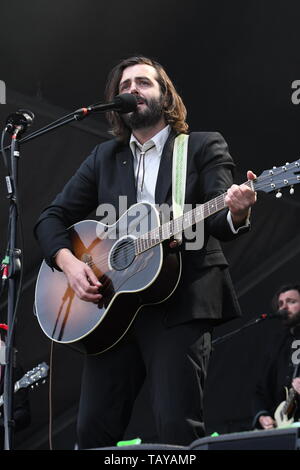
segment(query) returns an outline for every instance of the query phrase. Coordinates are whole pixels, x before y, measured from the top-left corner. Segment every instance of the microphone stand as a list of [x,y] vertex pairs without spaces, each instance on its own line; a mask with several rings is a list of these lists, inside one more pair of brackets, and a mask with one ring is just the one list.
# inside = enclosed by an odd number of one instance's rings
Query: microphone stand
[[[87,108],[81,108],[69,114],[68,114],[37,130],[19,140],[19,144],[25,143],[48,132],[65,125],[73,121],[78,121],[83,119],[88,116],[90,113]],[[5,150],[3,151],[10,149],[12,145],[8,145],[1,150]]]
[[14,354],[14,325],[17,303],[16,290],[16,286],[21,266],[21,251],[16,248],[18,210],[18,194],[17,190],[18,174],[18,166],[20,154],[17,137],[20,129],[16,129],[12,137],[11,152],[11,167],[10,184],[8,185],[9,211],[8,242],[8,247],[6,255],[6,263],[8,284],[7,321],[8,329],[5,350],[4,398],[4,427],[5,431],[4,438],[4,450],[10,450],[12,441],[14,424],[13,415],[13,376]]
[[221,343],[232,337],[243,330],[251,326],[253,326],[261,322],[271,318],[277,318],[274,316],[265,314],[261,314],[257,319],[252,320],[245,324],[241,327],[226,334],[220,337],[219,337],[212,341],[212,345],[216,345]]
[[[9,208],[8,237],[9,243],[6,257],[5,258],[5,272],[8,272],[7,322],[8,329],[5,350],[5,367],[3,396],[4,400],[4,449],[9,451],[12,447],[14,422],[13,417],[13,399],[14,389],[13,382],[14,348],[15,326],[18,301],[16,294],[17,288],[16,286],[18,278],[20,282],[19,293],[21,289],[22,276],[18,276],[22,270],[21,258],[22,256],[21,250],[16,248],[16,244],[18,223],[18,165],[20,158],[20,144],[25,143],[44,134],[69,123],[75,120],[81,120],[90,114],[89,108],[80,108],[73,112],[28,135],[28,136],[18,140],[19,135],[22,130],[19,125],[15,128],[12,138],[11,145],[1,148],[4,160],[6,162],[5,150],[11,149],[11,174],[6,177],[6,182],[8,190]],[[3,132],[7,132],[7,127]]]

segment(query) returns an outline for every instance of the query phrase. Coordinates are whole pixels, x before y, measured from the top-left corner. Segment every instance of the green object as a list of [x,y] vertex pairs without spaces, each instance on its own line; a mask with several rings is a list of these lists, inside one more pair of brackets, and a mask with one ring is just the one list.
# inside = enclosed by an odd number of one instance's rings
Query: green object
[[219,436],[219,433],[217,432],[215,432],[211,434],[211,437],[214,437]]
[[138,445],[142,443],[140,442],[142,442],[140,438],[136,438],[131,440],[125,441],[119,441],[117,444],[118,447],[133,445]]
[[6,257],[2,260],[2,264],[9,265],[10,261],[10,260],[9,256],[4,256]]

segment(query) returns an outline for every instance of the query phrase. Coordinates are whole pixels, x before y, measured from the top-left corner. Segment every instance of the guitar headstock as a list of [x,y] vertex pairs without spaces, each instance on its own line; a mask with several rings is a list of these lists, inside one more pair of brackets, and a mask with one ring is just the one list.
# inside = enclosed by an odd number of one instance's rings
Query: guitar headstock
[[278,167],[274,167],[271,169],[263,171],[260,176],[253,180],[254,191],[263,191],[267,193],[277,191],[276,197],[281,197],[280,188],[290,187],[290,194],[294,193],[293,185],[300,183],[300,159],[290,163],[286,163],[285,165]]
[[43,362],[31,370],[26,373],[18,382],[19,389],[20,388],[25,388],[41,381],[46,378],[48,374],[49,366],[44,362]]

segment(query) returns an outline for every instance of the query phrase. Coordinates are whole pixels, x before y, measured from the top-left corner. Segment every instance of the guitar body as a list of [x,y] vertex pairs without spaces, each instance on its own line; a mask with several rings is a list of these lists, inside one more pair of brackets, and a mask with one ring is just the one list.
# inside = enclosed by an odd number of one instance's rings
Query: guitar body
[[167,299],[175,290],[179,281],[181,272],[181,259],[179,254],[165,254],[161,243],[137,254],[134,245],[136,239],[160,226],[159,214],[155,207],[147,203],[138,203],[133,206],[113,225],[108,226],[92,220],[79,222],[68,229],[74,253],[77,258],[89,264],[103,286],[100,291],[103,296],[99,305],[79,299],[69,285],[64,273],[52,269],[43,261],[38,276],[35,294],[35,308],[38,320],[43,331],[52,340],[59,343],[67,344],[80,351],[89,354],[100,354],[115,345],[126,333],[140,308],[145,305],[159,303]]
[[281,402],[278,406],[274,414],[274,418],[277,424],[277,428],[286,427],[290,425],[294,422],[294,417],[296,409],[296,404],[294,400],[290,400],[289,397],[289,392],[286,387],[286,401]]

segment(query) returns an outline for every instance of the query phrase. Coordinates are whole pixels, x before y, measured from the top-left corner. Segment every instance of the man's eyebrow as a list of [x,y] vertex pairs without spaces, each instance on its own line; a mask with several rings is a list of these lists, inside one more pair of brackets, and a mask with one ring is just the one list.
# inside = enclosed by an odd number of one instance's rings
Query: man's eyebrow
[[287,297],[283,300],[279,300],[279,302],[283,302],[284,300],[287,301],[294,300],[298,300],[292,297]]
[[140,80],[141,79],[146,79],[150,81],[151,80],[150,77],[144,76],[138,76],[135,78]]
[[[145,76],[138,76],[134,78],[137,80],[142,80],[147,79],[145,80],[151,81],[151,79],[149,77]],[[132,80],[129,78],[125,80],[120,82],[119,86],[120,86]]]

